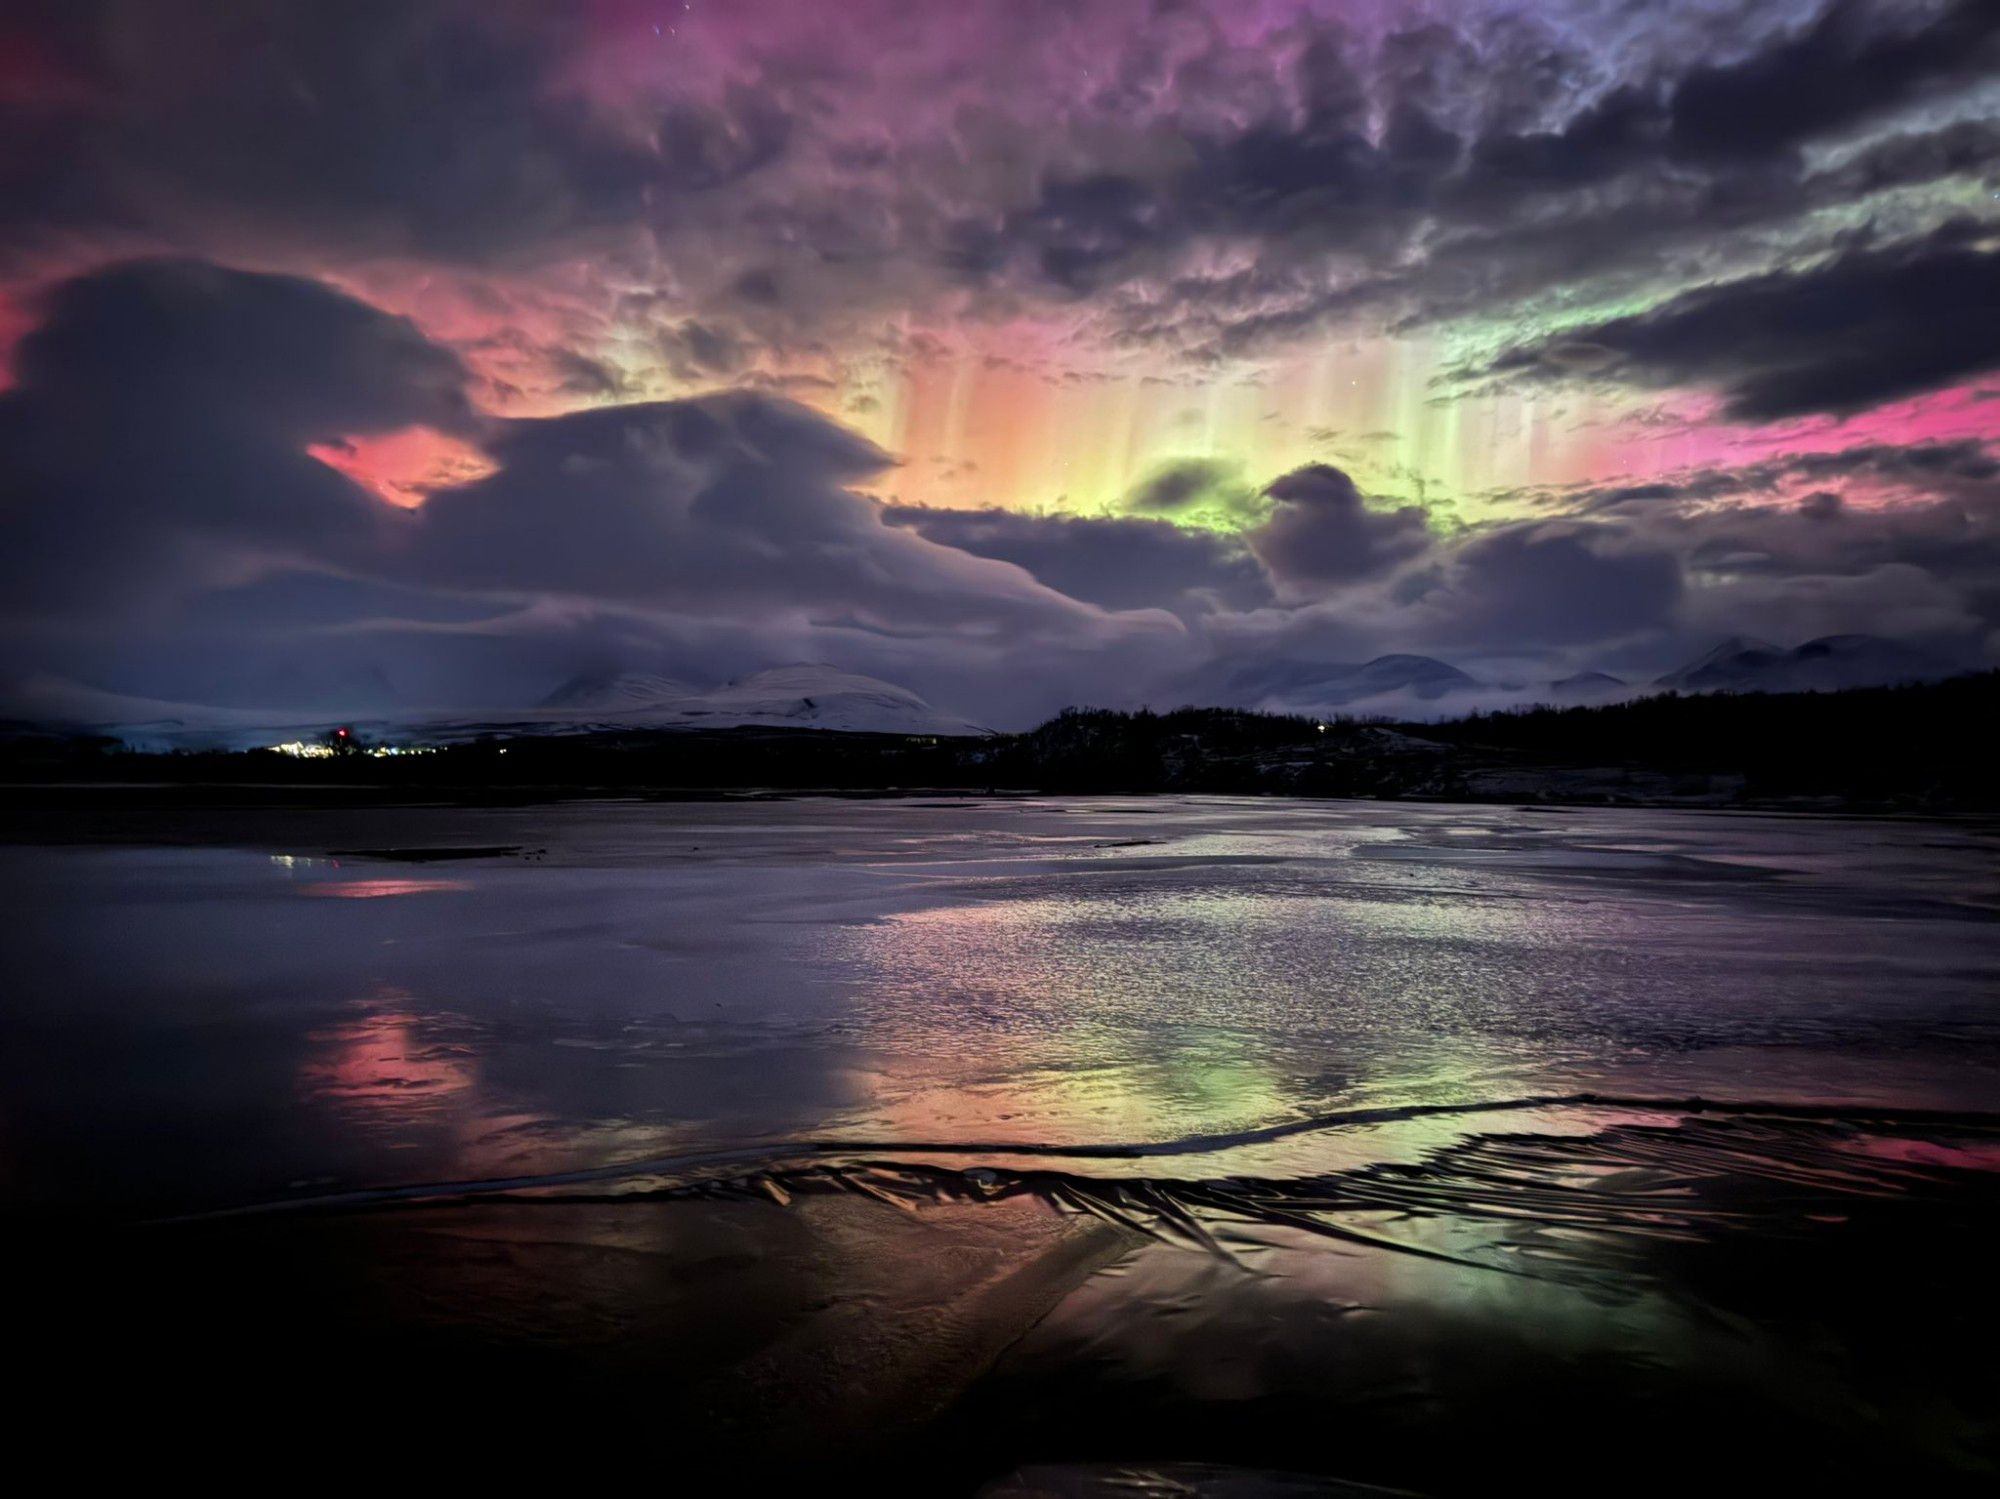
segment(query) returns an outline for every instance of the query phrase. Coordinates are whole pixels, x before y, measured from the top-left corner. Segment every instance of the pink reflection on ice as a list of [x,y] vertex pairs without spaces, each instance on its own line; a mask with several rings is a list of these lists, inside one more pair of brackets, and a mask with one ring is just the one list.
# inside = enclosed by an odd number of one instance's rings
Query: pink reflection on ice
[[308,1036],[316,1050],[299,1071],[300,1093],[308,1100],[332,1104],[341,1111],[379,1124],[406,1124],[425,1120],[474,1087],[475,1078],[468,1060],[453,1048],[423,1039],[417,1017],[394,1010],[373,1011],[349,1023]]
[[444,879],[385,878],[379,879],[317,882],[301,887],[305,894],[334,898],[359,899],[392,897],[428,893],[469,890],[471,886],[467,882]]

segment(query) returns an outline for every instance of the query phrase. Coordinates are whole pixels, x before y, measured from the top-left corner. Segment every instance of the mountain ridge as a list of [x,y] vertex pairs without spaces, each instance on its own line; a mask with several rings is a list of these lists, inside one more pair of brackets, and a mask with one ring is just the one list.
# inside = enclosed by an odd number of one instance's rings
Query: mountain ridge
[[1940,655],[1889,637],[1852,633],[1816,637],[1789,649],[1746,637],[1730,637],[1707,653],[1654,680],[1654,687],[1689,692],[1728,691],[1823,691],[1941,679],[1958,673],[1959,666]]
[[915,692],[880,679],[823,666],[801,664],[760,670],[706,691],[655,673],[631,672],[580,676],[561,683],[532,708],[354,715],[314,710],[249,710],[174,703],[112,693],[55,678],[40,677],[18,684],[7,695],[4,715],[122,739],[129,747],[150,750],[243,749],[317,739],[345,726],[368,741],[454,743],[492,735],[555,735],[690,728],[767,727],[935,737],[983,737],[992,730],[935,708]]
[[[0,717],[119,739],[131,747],[159,750],[257,747],[322,737],[341,725],[380,743],[458,743],[493,735],[561,735],[749,727],[948,737],[983,737],[993,729],[933,706],[916,692],[888,681],[815,662],[765,668],[705,689],[657,672],[633,670],[581,674],[563,681],[526,709],[337,712],[325,709],[253,709],[196,705],[122,695],[49,676],[16,681],[0,693]],[[1586,669],[1536,686],[1483,680],[1445,660],[1412,653],[1388,653],[1363,662],[1320,662],[1284,656],[1216,661],[1168,688],[1185,702],[1320,717],[1357,715],[1445,720],[1498,707],[1544,702],[1599,703],[1672,691],[1683,693],[1819,692],[1937,680],[1959,674],[1964,668],[1933,652],[1889,637],[1846,634],[1817,637],[1788,649],[1751,636],[1732,636],[1646,685]]]

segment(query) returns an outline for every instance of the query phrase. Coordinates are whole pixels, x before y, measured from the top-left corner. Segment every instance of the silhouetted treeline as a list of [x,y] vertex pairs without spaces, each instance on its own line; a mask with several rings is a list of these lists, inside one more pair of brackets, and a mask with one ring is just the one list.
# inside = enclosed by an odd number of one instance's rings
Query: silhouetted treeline
[[879,792],[943,788],[979,792],[1116,793],[1184,792],[1728,806],[1789,805],[1870,810],[1948,811],[2000,809],[1992,767],[2000,672],[1930,684],[1821,694],[1660,696],[1600,707],[1541,708],[1483,714],[1443,723],[1376,723],[1194,707],[1165,712],[1072,709],[1028,732],[976,740],[751,728],[492,739],[375,759],[364,742],[330,758],[300,759],[269,751],[152,755],[123,752],[111,741],[20,734],[0,742],[0,775],[14,783],[167,783],[192,788],[261,786],[282,797],[514,799],[610,791],[669,797],[749,790]]
[[987,779],[997,786],[1070,792],[1251,791],[1272,789],[1258,769],[1262,758],[1291,747],[1320,748],[1312,742],[1321,737],[1312,720],[1270,713],[1188,707],[1162,713],[1072,708],[1029,732],[992,741],[978,752]]
[[188,784],[265,784],[280,790],[349,787],[425,795],[440,791],[559,792],[633,791],[666,794],[742,788],[867,790],[954,784],[962,752],[955,741],[899,736],[747,728],[607,734],[497,737],[441,746],[429,753],[376,758],[364,738],[351,751],[324,758],[300,758],[269,750],[126,753],[110,740],[17,739],[0,751],[7,780],[151,781]]
[[1837,796],[1861,802],[1923,797],[1976,808],[1996,806],[1994,729],[2000,726],[2000,673],[1988,672],[1938,682],[1825,693],[1661,695],[1601,706],[1500,711],[1426,727],[1417,732],[1463,750],[1496,750],[1570,763],[1596,761],[1641,765],[1667,772],[1741,773],[1749,796]]

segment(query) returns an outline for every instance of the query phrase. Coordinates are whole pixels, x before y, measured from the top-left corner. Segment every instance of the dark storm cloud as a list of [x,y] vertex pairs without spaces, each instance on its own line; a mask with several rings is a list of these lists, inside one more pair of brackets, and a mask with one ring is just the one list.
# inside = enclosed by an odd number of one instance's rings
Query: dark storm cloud
[[384,507],[302,451],[310,443],[419,425],[464,430],[471,422],[458,359],[424,340],[409,323],[298,278],[244,273],[182,259],[125,264],[68,284],[49,297],[43,323],[16,351],[16,387],[0,398],[0,504],[7,516],[6,609],[121,613],[194,576],[225,575],[251,557],[304,549],[327,561],[364,557],[383,540]]
[[1908,444],[1868,443],[1834,451],[1793,455],[1778,462],[1790,472],[1813,480],[1860,475],[1876,479],[1942,489],[1960,482],[1978,484],[2000,479],[2000,462],[1989,443],[1971,438],[1956,441]]
[[1235,473],[1232,467],[1216,461],[1196,459],[1167,465],[1137,486],[1128,497],[1128,505],[1136,512],[1152,515],[1170,515],[1200,505],[1220,486],[1229,482]]
[[1683,472],[1648,485],[1573,488],[1555,500],[1552,508],[1614,516],[1616,524],[1687,555],[1693,566],[1774,573],[1854,572],[1891,564],[1914,564],[1942,578],[1981,577],[2000,564],[1992,543],[2000,533],[2000,462],[1987,442],[1968,440],[1913,444],[1869,443],[1838,450],[1787,454],[1737,467],[1715,467]]
[[[1619,523],[1531,522],[1434,537],[1417,510],[1372,508],[1342,471],[1319,465],[1281,477],[1260,497],[1268,518],[1233,539],[1153,519],[1095,520],[884,508],[860,491],[889,460],[867,441],[790,402],[750,392],[503,424],[469,415],[458,361],[396,319],[316,283],[182,260],[120,265],[58,289],[17,358],[18,387],[0,400],[0,489],[8,509],[10,666],[61,620],[100,638],[40,657],[78,672],[120,669],[125,685],[197,686],[208,701],[358,700],[386,678],[439,695],[471,681],[513,693],[584,658],[732,662],[744,669],[829,649],[937,693],[1036,677],[1049,693],[1115,698],[1200,648],[1156,611],[1170,609],[1223,650],[1339,641],[1345,651],[1543,649],[1579,656],[1621,640],[1679,640],[1737,617],[1784,638],[1892,623],[1911,635],[1963,642],[2000,612],[2000,466],[1984,443],[1868,444],[1599,493]],[[461,431],[499,466],[493,477],[436,494],[417,514],[392,510],[303,453],[305,445],[412,425]],[[1229,471],[1197,466],[1157,474],[1148,493],[1168,516],[1240,487]],[[1826,484],[1891,486],[1906,502],[1889,511],[1790,503]],[[1275,606],[1266,570],[1291,598],[1317,601],[1300,610]]]
[[856,434],[781,398],[744,391],[692,400],[628,405],[506,425],[486,446],[499,469],[492,477],[433,495],[416,518],[414,564],[424,578],[464,587],[561,594],[685,608],[754,607],[826,611],[880,624],[939,628],[1005,621],[1019,630],[1068,626],[1088,632],[1099,617],[1093,611],[1001,562],[974,557],[885,522],[881,505],[848,487],[889,467],[889,457]]
[[1788,161],[1797,146],[1883,115],[1929,95],[1948,95],[1984,81],[2000,58],[2000,13],[1986,0],[1957,0],[1922,16],[1893,6],[1837,0],[1802,26],[1777,32],[1757,48],[1723,63],[1697,63],[1678,76],[1619,84],[1554,128],[1487,135],[1475,144],[1465,186],[1472,193],[1495,186],[1572,189],[1666,161],[1715,167]]
[[[1300,607],[1254,611],[1216,618],[1208,627],[1218,663],[1205,673],[1213,681],[1265,663],[1362,662],[1387,652],[1429,655],[1460,665],[1489,681],[1548,679],[1623,650],[1658,656],[1663,667],[1674,660],[1689,602],[1679,553],[1630,526],[1570,521],[1494,524],[1441,541],[1418,561],[1384,576],[1359,581]],[[1518,700],[1519,693],[1497,690],[1454,699],[1451,712]],[[1391,692],[1374,705],[1382,711],[1435,712],[1422,699]]]
[[1524,501],[1552,511],[1600,514],[1622,512],[1632,519],[1649,510],[1738,498],[1768,496],[1799,485],[1851,482],[1925,495],[1940,495],[1988,484],[2000,476],[2000,463],[1987,444],[1975,439],[1921,443],[1862,443],[1836,450],[1794,453],[1736,466],[1718,466],[1679,471],[1642,484],[1582,485],[1550,490],[1524,490],[1489,497],[1496,500]]
[[119,265],[62,286],[49,297],[41,326],[24,339],[13,360],[20,389],[53,413],[93,408],[111,421],[160,424],[180,420],[253,430],[277,442],[306,443],[421,424],[462,431],[474,423],[459,359],[428,341],[407,319],[386,314],[309,279],[237,271],[190,259],[155,259]]
[[1034,515],[995,509],[955,510],[898,505],[885,512],[890,523],[907,526],[932,541],[977,555],[1012,562],[1062,593],[1111,609],[1166,607],[1190,615],[1263,606],[1273,599],[1268,576],[1239,540],[1154,519]]
[[594,229],[635,227],[672,210],[676,196],[727,186],[783,150],[788,125],[766,102],[736,91],[710,106],[665,108],[640,128],[616,130],[576,92],[557,86],[582,30],[564,8],[479,0],[276,0],[224,6],[201,0],[61,0],[29,7],[14,26],[35,45],[35,61],[66,83],[10,99],[6,115],[32,146],[0,157],[16,222],[25,228],[105,227],[193,237],[217,221],[268,239],[483,260]]
[[1774,272],[1696,288],[1642,314],[1569,330],[1561,338],[1509,351],[1491,363],[1489,372],[1587,377],[1654,388],[1706,386],[1723,394],[1725,415],[1738,420],[1763,421],[1818,412],[1849,413],[2000,368],[2000,255],[1982,246],[1975,227],[1959,221],[1911,243],[1845,252],[1809,269]]
[[[1196,164],[1178,186],[1192,218],[1203,228],[1256,226],[1267,231],[1326,230],[1349,236],[1427,205],[1434,183],[1456,165],[1463,146],[1457,135],[1413,99],[1395,100],[1378,132],[1370,118],[1375,103],[1352,42],[1337,30],[1315,31],[1299,50],[1286,83],[1298,105],[1285,114],[1257,119],[1240,131],[1212,137],[1198,146]],[[1426,32],[1433,46],[1456,46],[1449,32]]]
[[[1027,657],[1070,662],[1050,683],[1076,680],[1079,661],[1132,663],[1184,640],[1183,626],[1159,608],[1113,614],[1043,585],[1017,566],[934,542],[884,520],[882,505],[854,489],[891,461],[863,438],[788,400],[750,391],[508,423],[469,415],[458,361],[397,319],[316,283],[180,260],[119,265],[60,287],[17,359],[18,386],[0,399],[0,498],[9,531],[0,619],[8,675],[57,669],[153,696],[199,691],[207,702],[376,702],[390,677],[460,702],[480,690],[522,694],[522,672],[621,643],[629,654],[699,639],[747,666],[814,657],[836,639],[851,654],[912,676],[1023,678]],[[497,467],[490,477],[435,493],[417,512],[394,509],[309,455],[308,446],[415,426],[453,429],[478,442]]]
[[1681,564],[1669,550],[1647,544],[1620,527],[1566,521],[1505,526],[1477,534],[1458,547],[1437,577],[1435,589],[1420,601],[1438,616],[1437,629],[1458,643],[1505,642],[1511,647],[1572,645],[1606,641],[1666,625],[1682,596]]
[[[1904,479],[1895,505],[1852,505],[1833,490],[1792,490],[1769,501],[1746,501],[1660,515],[1644,523],[1647,533],[1681,546],[1692,569],[1745,574],[1857,574],[1894,565],[1919,568],[1933,580],[1987,594],[2000,579],[2000,484],[1992,475],[1970,480],[1941,473]],[[1809,467],[1795,470],[1799,484],[1809,483]]]
[[[60,287],[16,357],[18,388],[0,399],[0,466],[11,521],[36,542],[9,555],[38,588],[62,590],[49,560],[111,558],[171,536],[200,542],[218,560],[243,547],[398,575],[411,583],[618,599],[780,601],[927,619],[1092,620],[1096,614],[1007,566],[933,544],[883,522],[880,505],[849,488],[892,462],[868,441],[787,400],[749,392],[508,422],[472,417],[459,361],[407,323],[317,283],[179,259],[120,264]],[[490,478],[438,493],[420,513],[396,513],[306,453],[307,446],[414,426],[455,430],[478,439],[499,469]],[[116,602],[83,592],[76,601],[89,608]]]
[[1121,508],[1137,515],[1214,528],[1233,529],[1262,518],[1269,512],[1269,500],[1244,478],[1240,465],[1225,460],[1197,458],[1169,461],[1150,472],[1123,497]]
[[2000,9],[1986,0],[1959,0],[1912,24],[1891,10],[1850,0],[1834,0],[1815,21],[1761,51],[1734,62],[1696,67],[1677,83],[1670,98],[1668,135],[1674,150],[1693,157],[1736,158],[1782,150],[1802,140],[1844,128],[1927,93],[1981,81],[2000,63]]
[[1370,508],[1347,473],[1330,465],[1316,464],[1288,473],[1268,486],[1266,493],[1272,507],[1268,520],[1244,535],[1250,547],[1278,579],[1295,590],[1308,592],[1384,573],[1426,551],[1434,541],[1421,507]]
[[[1182,64],[1173,92],[1186,101],[1218,95],[1234,105],[1173,120],[1180,164],[1166,170],[1052,169],[1028,206],[960,219],[951,242],[968,274],[1041,280],[1065,296],[1094,296],[1125,339],[1203,359],[1258,352],[1332,322],[1368,315],[1423,321],[1475,312],[1594,277],[1656,278],[1672,250],[1708,251],[1736,236],[1895,188],[1992,170],[1999,144],[1986,121],[1921,122],[1911,111],[1962,96],[1992,75],[2000,42],[1995,7],[1975,0],[1923,10],[1843,2],[1797,23],[1744,36],[1663,14],[1663,51],[1640,50],[1607,80],[1605,57],[1570,49],[1557,26],[1511,17],[1394,30],[1373,49],[1329,22],[1273,36],[1256,89],[1243,86],[1256,66],[1222,46]],[[1901,132],[1861,143],[1851,157],[1810,166],[1799,148],[1894,119]],[[1199,247],[1219,239],[1256,248],[1221,272],[1199,260]],[[1769,252],[1746,239],[1745,256]]]
[[[1042,177],[1032,202],[995,217],[975,205],[951,226],[947,243],[956,269],[982,277],[1017,274],[1075,296],[1115,287],[1138,275],[1170,273],[1182,251],[1202,237],[1223,234],[1393,251],[1412,226],[1412,216],[1460,152],[1456,138],[1416,106],[1399,107],[1378,141],[1370,130],[1370,94],[1348,34],[1331,24],[1306,30],[1275,72],[1267,61],[1246,120],[1190,128],[1169,118],[1161,123],[1181,138],[1181,164],[1168,172],[1052,169]],[[1240,57],[1216,52],[1183,63],[1172,87],[1184,99],[1224,92],[1248,70]],[[1170,297],[1155,310],[1171,316],[1178,298]],[[1245,279],[1263,281],[1254,267]]]
[[1745,631],[1788,641],[1841,632],[1873,632],[1925,639],[1946,656],[1976,660],[1981,638],[2000,621],[2000,465],[1987,444],[1965,440],[1905,445],[1872,442],[1837,451],[1791,454],[1734,468],[1712,468],[1676,475],[1657,484],[1572,492],[1561,504],[1617,515],[1617,525],[1635,544],[1679,558],[1686,586],[1679,615],[1695,633]]
[[[780,7],[717,13],[705,53],[655,30],[652,13],[486,0],[272,0],[229,7],[184,0],[51,0],[18,8],[9,35],[34,82],[0,81],[0,187],[19,245],[76,231],[243,254],[354,251],[521,265],[591,252],[683,276],[665,355],[684,377],[738,374],[761,342],[942,296],[1000,313],[1050,298],[1084,304],[1110,335],[1201,366],[1354,318],[1431,320],[1487,311],[1590,277],[1654,279],[1676,251],[1704,251],[1751,232],[1902,185],[1991,170],[1997,141],[1984,121],[1921,119],[1924,108],[1961,97],[1994,69],[1994,6],[1985,2],[1646,12],[1609,43],[1590,13],[1498,7],[1369,30],[1310,14],[1236,25],[1238,7],[906,7],[812,27]],[[1862,125],[1892,132],[1836,162],[1806,165],[1800,146],[1849,139]]]

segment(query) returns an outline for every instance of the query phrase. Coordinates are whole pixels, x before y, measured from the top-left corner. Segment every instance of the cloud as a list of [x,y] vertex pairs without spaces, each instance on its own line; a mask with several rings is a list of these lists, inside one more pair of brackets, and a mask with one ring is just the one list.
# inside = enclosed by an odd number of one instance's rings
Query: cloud
[[1967,611],[1962,594],[1950,584],[1912,563],[1888,563],[1859,572],[1795,573],[1780,576],[1750,573],[1718,579],[1690,594],[1689,626],[1698,638],[1740,633],[1792,643],[1832,634],[1863,633],[1938,643],[1950,655],[1971,660],[1969,642],[1980,633],[1979,621]]
[[150,260],[120,266],[68,283],[48,298],[43,322],[16,353],[16,388],[0,397],[0,498],[11,539],[0,567],[9,613],[96,614],[118,620],[192,582],[238,578],[277,557],[306,553],[333,566],[367,557],[382,545],[391,519],[383,506],[306,453],[308,444],[416,426],[468,430],[474,423],[457,357],[423,339],[411,325],[310,281],[235,271],[187,260]]
[[1916,444],[1862,443],[1846,449],[1790,453],[1733,468],[1704,468],[1668,476],[1657,484],[1573,491],[1557,503],[1610,517],[1637,544],[1678,557],[1684,585],[1679,615],[1687,632],[1751,633],[1792,642],[1828,632],[1888,633],[1923,638],[1946,654],[1966,655],[2000,612],[2000,464],[1985,443],[1965,440]]
[[[749,390],[678,402],[637,403],[545,419],[501,421],[471,411],[459,362],[400,320],[317,283],[176,259],[115,266],[60,287],[18,361],[19,385],[0,399],[0,497],[10,532],[0,621],[12,669],[63,669],[162,697],[197,686],[212,702],[265,693],[378,697],[397,678],[461,703],[487,692],[530,698],[549,683],[527,679],[562,659],[680,655],[759,666],[839,651],[847,659],[1052,710],[1042,695],[1185,648],[1185,627],[1152,599],[1110,610],[1047,586],[1016,564],[924,538],[857,488],[892,462],[872,443],[791,401]],[[396,509],[309,453],[310,448],[412,427],[455,431],[479,443],[491,472],[434,492],[418,510]],[[1028,662],[1065,663],[1040,680]]]
[[1328,464],[1314,464],[1282,476],[1265,488],[1272,510],[1263,524],[1244,534],[1249,547],[1280,581],[1296,592],[1309,593],[1386,572],[1424,553],[1434,541],[1421,507],[1371,509],[1348,474]]
[[[1034,286],[1091,305],[1115,338],[1196,363],[1271,353],[1320,328],[1393,320],[1400,326],[1517,309],[1552,291],[1620,302],[1722,265],[1755,266],[1814,243],[1813,213],[1940,179],[1989,173],[1999,144],[1983,120],[1951,118],[1992,74],[2000,32],[1985,0],[1910,8],[1841,2],[1807,16],[1768,6],[1733,14],[1657,7],[1608,40],[1585,14],[1470,8],[1451,25],[1429,19],[1381,32],[1305,16],[1278,20],[1246,45],[1215,27],[1150,89],[1124,131],[1170,138],[1175,147],[1050,162],[1025,204],[965,206],[944,243],[962,275]],[[1117,123],[1091,119],[1103,138],[1120,139]]]
[[[1664,666],[1728,622],[1779,638],[1890,626],[1962,649],[2000,617],[2000,463],[1982,443],[1860,444],[1559,496],[1574,515],[1432,533],[1419,509],[1372,506],[1342,470],[1318,464],[1283,475],[1256,497],[1257,525],[1221,533],[1181,524],[1219,492],[1242,504],[1233,470],[1189,464],[1156,475],[1144,494],[1166,516],[1084,517],[885,506],[865,492],[894,461],[860,435],[781,397],[751,390],[503,422],[470,409],[461,365],[405,322],[317,283],[181,260],[117,265],[57,289],[20,353],[18,386],[0,398],[0,495],[11,534],[0,629],[13,670],[53,670],[145,696],[270,703],[523,703],[568,673],[634,663],[707,679],[804,658],[898,679],[973,717],[1018,722],[1073,701],[1144,701],[1209,659],[1363,660],[1392,649],[1573,667],[1616,657]],[[433,491],[418,510],[396,509],[306,451],[323,444],[426,428],[477,444],[491,472]]]
[[1155,468],[1122,499],[1120,507],[1133,515],[1164,518],[1180,524],[1220,529],[1237,529],[1269,515],[1268,499],[1244,478],[1240,463],[1208,458],[1172,460]]
[[1840,130],[1929,93],[1939,93],[1981,82],[2000,60],[2000,13],[1984,0],[1955,0],[1916,18],[1854,0],[1835,0],[1807,25],[1742,59],[1696,67],[1677,83],[1671,95],[1669,140],[1675,151],[1693,158],[1736,158],[1785,150],[1800,141]]
[[882,505],[849,487],[889,467],[889,455],[835,423],[777,396],[742,391],[691,400],[627,405],[504,425],[486,444],[497,473],[435,494],[415,517],[409,564],[426,579],[468,588],[577,596],[689,609],[780,610],[868,628],[1040,632],[1068,630],[1114,637],[1124,626],[1007,562],[975,556],[886,521]]
[[633,229],[675,209],[678,199],[731,183],[783,150],[785,121],[744,93],[665,106],[637,127],[621,124],[564,81],[589,30],[540,6],[460,0],[354,0],[334,6],[283,0],[242,11],[191,0],[65,0],[33,9],[21,29],[39,43],[36,61],[72,80],[72,88],[15,101],[15,118],[35,130],[49,154],[14,158],[13,203],[39,227],[139,226],[177,240],[222,220],[259,241],[486,261],[598,231]]
[[1857,442],[1845,448],[1790,452],[1737,465],[1718,465],[1668,471],[1645,483],[1590,483],[1515,491],[1489,498],[1511,504],[1524,501],[1550,512],[1638,519],[1650,511],[1689,512],[1711,507],[1717,502],[1800,494],[1810,486],[1836,485],[1901,501],[1957,494],[1985,495],[2000,472],[2000,463],[1986,443],[1972,438],[1925,442]]
[[1145,348],[1192,371],[1273,350],[1328,326],[1495,315],[1586,281],[1615,299],[1799,252],[1817,233],[1811,215],[1945,176],[1970,181],[1991,167],[2000,144],[1969,102],[1995,62],[1993,11],[1985,2],[1650,8],[1617,17],[1576,0],[1540,7],[1474,3],[1440,14],[1326,17],[1309,3],[1262,6],[1145,0],[934,7],[863,3],[816,11],[754,1],[666,17],[623,5],[563,9],[497,0],[363,0],[336,6],[274,1],[244,15],[195,0],[73,0],[22,7],[9,36],[27,83],[0,88],[0,122],[19,145],[0,165],[17,245],[60,257],[97,238],[298,265],[365,256],[561,276],[572,341],[652,287],[658,306],[614,323],[653,323],[661,371],[688,382],[738,374],[763,356],[877,337],[887,311],[998,319],[1055,308],[1080,314],[1095,345]]
[[[1680,294],[1648,312],[1568,331],[1561,338],[1507,351],[1489,365],[1491,372],[1567,377],[1581,369],[1592,379],[1656,388],[1704,386],[1721,392],[1725,416],[1744,421],[1765,421],[1814,413],[1847,414],[1966,379],[2000,366],[2000,253],[1981,247],[1970,224],[1954,223],[1914,242],[1884,248],[1851,250],[1813,267],[1723,282]],[[1581,365],[1574,354],[1581,347],[1592,356]]]
[[1492,187],[1494,178],[1514,187],[1580,188],[1666,163],[1723,170],[1754,163],[1791,165],[1795,148],[1929,98],[1952,95],[1983,82],[2000,50],[2000,21],[1984,0],[1959,0],[1929,8],[1930,14],[1857,0],[1834,0],[1800,26],[1781,26],[1723,62],[1699,62],[1663,79],[1631,79],[1612,86],[1553,128],[1485,135],[1475,146],[1468,188]]
[[956,510],[903,506],[885,512],[890,523],[907,526],[932,541],[973,554],[1013,562],[1053,589],[1108,609],[1168,608],[1184,616],[1199,616],[1227,609],[1255,608],[1272,601],[1271,581],[1240,539],[1138,516],[1117,518],[1027,514],[996,509]]
[[1441,635],[1460,644],[1504,641],[1513,648],[1604,643],[1669,624],[1683,593],[1681,565],[1670,550],[1647,545],[1622,527],[1578,522],[1508,525],[1476,534],[1459,547],[1420,601],[1426,612],[1437,616]]
[[1633,645],[1671,665],[1686,599],[1682,559],[1674,548],[1619,524],[1566,521],[1497,523],[1439,540],[1413,564],[1348,585],[1296,606],[1250,610],[1209,620],[1204,628],[1218,659],[1201,680],[1219,682],[1263,661],[1360,663],[1386,653],[1435,655],[1494,681],[1549,680]]
[[94,407],[121,421],[153,423],[187,420],[227,426],[297,445],[418,424],[463,431],[473,424],[461,361],[425,338],[408,319],[389,315],[310,279],[237,271],[186,258],[128,262],[68,283],[49,297],[41,327],[22,341],[14,363],[19,387],[58,409]]

